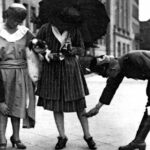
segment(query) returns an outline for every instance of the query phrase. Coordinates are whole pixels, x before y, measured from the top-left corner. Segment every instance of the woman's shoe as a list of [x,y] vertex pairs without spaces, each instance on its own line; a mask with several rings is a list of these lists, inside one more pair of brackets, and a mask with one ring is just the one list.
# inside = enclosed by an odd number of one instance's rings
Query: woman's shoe
[[0,146],[0,150],[6,150],[6,148],[7,144],[5,143],[1,143]]
[[58,141],[55,147],[56,150],[63,149],[65,146],[66,148],[66,142],[67,144],[68,138],[67,137],[63,138],[62,137],[58,137]]
[[125,146],[123,146],[119,147],[119,150],[134,150],[138,149],[139,150],[145,150],[146,148],[146,143],[145,142],[137,143],[133,141],[132,142]]
[[84,136],[84,140],[87,142],[89,149],[97,149],[96,144],[93,139],[92,137],[89,137],[87,140]]
[[19,140],[15,140],[12,135],[10,138],[11,144],[12,142],[12,147],[16,147],[15,146],[19,149],[26,149],[26,146]]

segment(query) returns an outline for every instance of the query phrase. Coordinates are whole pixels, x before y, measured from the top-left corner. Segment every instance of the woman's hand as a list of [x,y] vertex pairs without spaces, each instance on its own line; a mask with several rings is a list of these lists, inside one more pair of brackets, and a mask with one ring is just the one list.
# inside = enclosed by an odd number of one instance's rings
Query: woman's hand
[[3,102],[1,103],[0,104],[0,112],[4,115],[8,115],[9,113],[9,109],[7,105]]
[[75,55],[84,56],[85,50],[83,48],[79,47],[72,47],[71,52],[72,55]]
[[86,113],[83,114],[83,116],[90,117],[92,117],[98,114],[100,109],[101,108],[103,104],[99,102],[96,106]]

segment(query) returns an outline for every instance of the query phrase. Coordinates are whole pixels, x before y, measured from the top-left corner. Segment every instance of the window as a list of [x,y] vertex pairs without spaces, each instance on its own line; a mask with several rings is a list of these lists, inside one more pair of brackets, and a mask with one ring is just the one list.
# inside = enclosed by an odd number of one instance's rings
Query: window
[[135,0],[136,3],[139,4],[139,0]]
[[116,21],[116,26],[119,27],[119,0],[117,0],[116,3],[115,15]]
[[5,13],[6,7],[6,1],[4,0],[2,0],[2,15],[0,16],[3,16],[3,21],[5,21],[6,15],[6,11]]
[[124,44],[123,42],[123,54],[127,53],[126,52],[125,42]]
[[139,33],[140,27],[138,24],[134,23],[133,22],[132,27],[134,33]]
[[121,56],[121,44],[122,43],[118,42],[118,56]]
[[138,20],[139,14],[138,8],[135,6],[133,6],[133,10],[132,15],[136,20]]
[[130,46],[131,45],[127,44],[127,52],[130,52]]
[[126,11],[126,14],[125,18],[126,16],[126,22],[125,20],[126,24],[126,29],[128,32],[129,28],[129,10],[130,12],[129,2],[130,1],[126,0],[126,8],[125,13]]

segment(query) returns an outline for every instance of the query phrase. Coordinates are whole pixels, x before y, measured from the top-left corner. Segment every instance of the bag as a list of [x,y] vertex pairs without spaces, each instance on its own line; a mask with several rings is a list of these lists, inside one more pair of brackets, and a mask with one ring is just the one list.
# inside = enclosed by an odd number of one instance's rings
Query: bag
[[30,51],[28,47],[26,50],[27,61],[28,71],[28,72],[31,79],[35,84],[40,78],[40,73],[42,69],[42,62],[40,58],[40,55],[31,50]]

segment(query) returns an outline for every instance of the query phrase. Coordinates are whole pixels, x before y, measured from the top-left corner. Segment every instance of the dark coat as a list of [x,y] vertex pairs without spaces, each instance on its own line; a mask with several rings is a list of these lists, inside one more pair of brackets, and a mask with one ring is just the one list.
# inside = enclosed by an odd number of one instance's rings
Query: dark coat
[[[55,100],[59,100],[64,97],[65,101],[72,101],[80,99],[84,97],[89,93],[85,79],[81,71],[81,69],[77,59],[76,56],[71,56],[66,58],[62,61],[55,61],[52,60],[48,63],[45,59],[43,62],[41,78],[38,84],[37,93],[37,95],[45,99]],[[51,25],[49,24],[45,24],[40,30],[36,38],[46,41],[48,47],[52,52],[53,53],[57,53],[60,48],[60,44],[58,40],[57,40],[52,32]]]
[[[124,55],[118,58],[118,59],[120,66],[121,70],[119,74],[116,77],[112,78],[108,78],[106,86],[104,89],[100,98],[99,101],[104,104],[109,105],[115,93],[118,88],[124,77],[135,79],[145,80],[146,79],[150,80],[150,51],[136,51]],[[150,96],[150,86],[148,86],[147,89],[147,94],[149,98]]]

